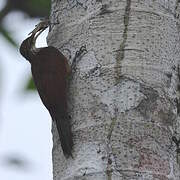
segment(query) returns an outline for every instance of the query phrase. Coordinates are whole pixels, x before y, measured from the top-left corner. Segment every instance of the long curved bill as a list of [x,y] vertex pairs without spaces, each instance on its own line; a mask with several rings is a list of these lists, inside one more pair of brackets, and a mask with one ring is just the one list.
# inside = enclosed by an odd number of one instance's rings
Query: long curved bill
[[37,32],[42,31],[40,32],[44,31],[48,26],[49,28],[50,23],[49,19],[41,19],[41,22],[40,22],[36,25],[34,30],[29,33],[28,35],[35,35]]

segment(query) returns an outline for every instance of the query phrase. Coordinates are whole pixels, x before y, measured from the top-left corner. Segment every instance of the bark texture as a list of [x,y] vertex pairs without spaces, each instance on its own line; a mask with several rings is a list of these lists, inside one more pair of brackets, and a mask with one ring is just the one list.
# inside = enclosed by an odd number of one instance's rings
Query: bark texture
[[76,52],[82,45],[86,45],[88,51],[77,63],[77,68],[70,83],[69,102],[69,109],[72,119],[72,125],[74,140],[74,144],[73,159],[65,159],[62,152],[56,129],[54,123],[52,128],[54,145],[53,148],[53,172],[54,180],[105,180],[103,179],[112,180],[180,180],[180,173],[177,158],[176,146],[172,141],[172,135],[178,136],[180,132],[179,120],[179,102],[180,98],[179,87],[178,64],[180,59],[179,32],[179,0],[52,0],[51,21],[60,23],[52,26],[48,38],[48,45],[52,45],[58,48],[71,62]]

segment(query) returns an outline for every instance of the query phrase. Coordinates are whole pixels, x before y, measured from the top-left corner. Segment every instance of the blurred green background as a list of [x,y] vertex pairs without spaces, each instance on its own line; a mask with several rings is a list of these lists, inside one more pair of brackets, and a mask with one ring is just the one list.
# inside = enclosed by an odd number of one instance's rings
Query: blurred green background
[[[50,0],[3,0],[2,3],[2,5],[0,13],[0,31],[1,35],[5,38],[7,42],[13,46],[14,48],[18,48],[19,46],[19,45],[16,41],[16,40],[11,33],[6,27],[3,22],[7,15],[15,11],[20,11],[24,13],[24,14],[28,16],[27,20],[31,18],[40,18],[49,17],[50,9]],[[31,77],[30,77],[25,89],[28,90],[33,90],[35,89],[34,84]]]
[[[0,0],[0,47],[1,51],[0,56],[0,173],[3,180],[24,180],[49,179],[51,175],[51,159],[50,155],[51,151],[50,147],[51,142],[49,142],[50,136],[50,130],[45,130],[42,128],[48,128],[51,126],[46,122],[50,122],[51,118],[46,110],[43,106],[35,90],[30,71],[30,66],[19,53],[19,47],[22,40],[26,38],[29,32],[31,32],[33,28],[40,18],[48,17],[50,12],[50,0]],[[32,172],[28,174],[31,170],[36,167],[34,174]],[[5,170],[1,167],[7,167],[9,170]],[[20,98],[18,92],[22,93]],[[46,163],[48,164],[44,167],[42,166]],[[42,157],[38,156],[42,153]],[[27,130],[29,129],[32,134]],[[19,28],[22,31],[18,31]],[[29,140],[31,142],[25,142]],[[12,168],[15,171],[11,171]],[[10,90],[6,89],[10,88]]]

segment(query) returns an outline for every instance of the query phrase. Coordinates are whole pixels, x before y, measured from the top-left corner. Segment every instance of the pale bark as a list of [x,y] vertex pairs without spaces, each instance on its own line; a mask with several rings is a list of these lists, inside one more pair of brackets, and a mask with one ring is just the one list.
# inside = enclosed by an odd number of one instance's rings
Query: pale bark
[[72,125],[74,140],[74,148],[73,155],[74,159],[67,159],[63,156],[56,129],[54,124],[52,129],[54,146],[53,147],[53,172],[54,180],[71,180],[75,179],[100,180],[143,180],[180,180],[180,175],[179,166],[177,162],[176,146],[172,141],[172,135],[178,135],[179,132],[177,106],[179,101],[178,86],[178,63],[180,55],[178,19],[179,5],[178,0],[52,0],[51,21],[60,23],[52,26],[48,38],[48,45],[52,45],[58,48],[71,61],[75,53],[82,45],[86,45],[88,53],[83,56],[77,64],[77,69],[73,76],[70,87],[69,98],[69,110],[72,117]]

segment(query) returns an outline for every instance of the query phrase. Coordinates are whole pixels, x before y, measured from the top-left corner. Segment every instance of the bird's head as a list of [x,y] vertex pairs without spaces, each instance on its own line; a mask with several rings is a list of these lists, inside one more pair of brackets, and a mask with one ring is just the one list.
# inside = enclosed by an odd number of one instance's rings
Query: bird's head
[[30,36],[22,42],[22,43],[20,47],[20,51],[21,55],[29,61],[31,61],[31,58],[37,53],[39,48],[36,48],[35,46],[36,40],[41,33],[49,26],[49,21],[45,20],[47,21],[43,21],[39,23],[31,33],[29,33]]
[[35,47],[35,34],[33,34],[30,36],[22,42],[22,43],[19,50],[20,50],[21,55],[28,60],[30,60],[32,53],[32,48]]

